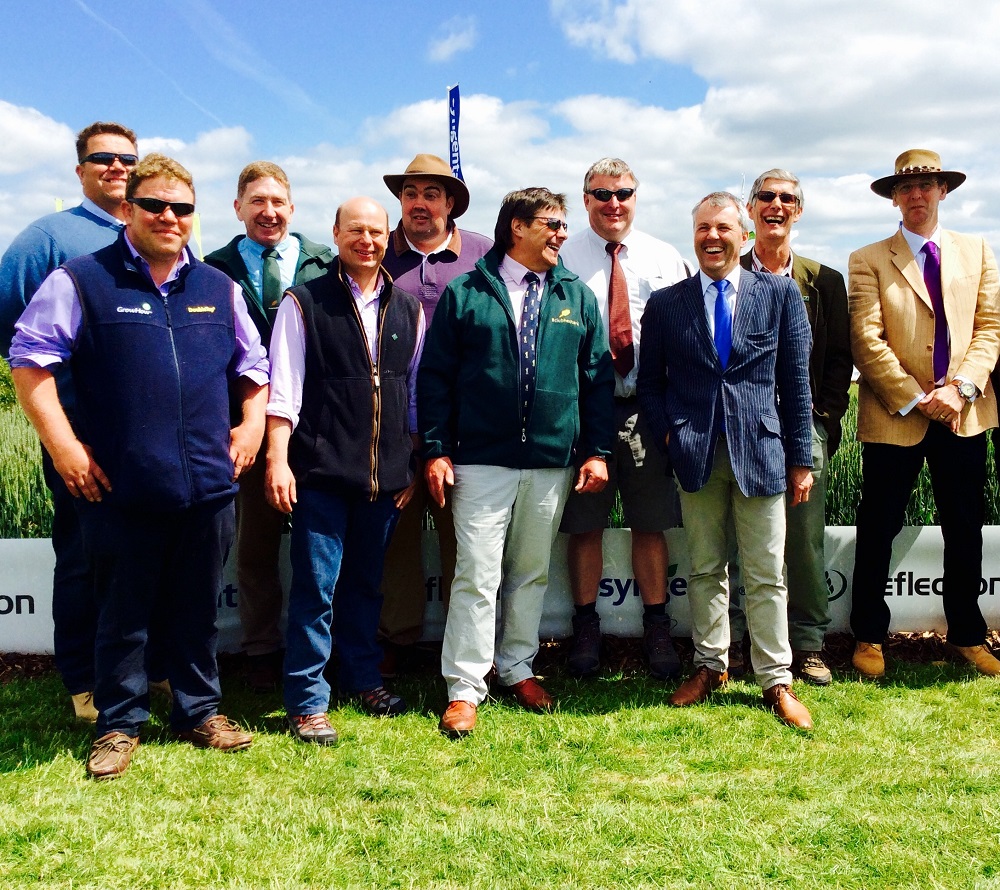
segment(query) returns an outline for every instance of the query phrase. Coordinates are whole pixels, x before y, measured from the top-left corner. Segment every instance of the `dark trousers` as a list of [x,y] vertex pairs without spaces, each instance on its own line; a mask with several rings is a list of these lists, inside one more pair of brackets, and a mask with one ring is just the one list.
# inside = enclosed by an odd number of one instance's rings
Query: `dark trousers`
[[932,421],[922,442],[910,447],[865,442],[862,461],[862,494],[857,516],[851,628],[858,642],[882,643],[890,627],[890,609],[885,596],[893,540],[902,528],[905,510],[918,475],[926,459],[944,541],[943,578],[943,605],[948,627],[947,640],[958,647],[983,644],[988,629],[978,603],[982,572],[982,527],[985,520],[987,434],[960,438],[938,423]]
[[149,702],[146,651],[151,625],[155,625],[166,660],[166,674],[173,691],[172,727],[179,732],[194,728],[216,714],[221,697],[216,656],[218,633],[216,627],[217,602],[222,585],[222,568],[234,535],[234,509],[231,502],[160,513],[122,510],[105,502],[93,504],[80,500],[77,504],[87,553],[93,566],[98,607],[95,704],[99,712],[97,735],[117,730],[134,737],[149,714]]
[[42,449],[44,479],[52,494],[53,505],[52,544],[55,557],[53,580],[52,607],[54,631],[54,661],[66,688],[72,694],[93,690],[95,681],[94,664],[95,641],[97,628],[97,604],[95,596],[93,574],[85,552],[79,519],[74,504],[75,500],[54,468],[48,453]]

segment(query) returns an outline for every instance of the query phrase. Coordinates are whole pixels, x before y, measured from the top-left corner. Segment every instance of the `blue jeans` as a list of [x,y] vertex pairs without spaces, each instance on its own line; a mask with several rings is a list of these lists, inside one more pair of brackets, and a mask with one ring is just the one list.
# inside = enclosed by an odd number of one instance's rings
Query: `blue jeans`
[[216,657],[218,633],[216,627],[217,601],[222,585],[222,568],[234,536],[234,508],[231,501],[160,513],[121,510],[107,502],[92,503],[79,499],[77,508],[87,553],[95,574],[95,588],[99,610],[96,650],[96,678],[94,703],[99,712],[97,736],[116,730],[135,737],[149,715],[147,652],[151,627],[164,650],[166,674],[173,690],[172,728],[179,733],[197,727],[217,713],[221,695]]
[[383,685],[379,669],[383,651],[376,638],[383,598],[380,589],[385,552],[398,516],[392,495],[382,495],[373,502],[365,494],[347,495],[300,488],[292,522],[291,547],[292,579],[289,598],[285,664],[284,697],[288,715],[325,713],[329,706],[330,686],[323,673],[331,654],[335,627],[339,659],[338,683],[342,691],[351,695]]

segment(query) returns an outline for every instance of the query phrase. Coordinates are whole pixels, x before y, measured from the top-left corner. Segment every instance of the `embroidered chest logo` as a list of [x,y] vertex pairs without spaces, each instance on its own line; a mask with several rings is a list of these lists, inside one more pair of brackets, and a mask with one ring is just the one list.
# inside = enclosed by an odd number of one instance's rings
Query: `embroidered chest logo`
[[118,313],[125,314],[131,314],[148,316],[152,314],[152,310],[150,304],[145,302],[138,306],[130,307],[118,306],[116,310]]
[[570,317],[572,310],[569,308],[564,308],[559,313],[559,315],[551,318],[551,323],[557,323],[570,324],[575,326],[579,326],[580,322]]

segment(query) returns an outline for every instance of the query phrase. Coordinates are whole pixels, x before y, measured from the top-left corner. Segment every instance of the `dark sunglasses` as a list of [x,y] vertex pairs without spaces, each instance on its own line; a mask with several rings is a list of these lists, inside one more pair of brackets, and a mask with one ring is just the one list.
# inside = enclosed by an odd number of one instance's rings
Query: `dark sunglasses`
[[88,155],[81,159],[81,163],[89,162],[106,166],[111,166],[118,159],[124,167],[133,167],[137,164],[139,159],[137,155],[133,154],[125,154],[105,152],[98,152]]
[[127,199],[129,203],[136,205],[154,215],[160,215],[169,207],[175,216],[179,218],[192,215],[195,211],[194,203],[178,202],[168,202],[160,199],[148,197],[134,197]]
[[783,205],[793,205],[797,203],[797,199],[795,195],[786,192],[782,193],[778,193],[768,190],[762,190],[757,193],[757,199],[765,203],[771,203],[777,197]]
[[568,231],[568,223],[557,218],[551,218],[537,216],[532,219],[542,220],[548,228],[553,231],[558,232],[560,228]]
[[600,202],[605,203],[611,200],[613,196],[618,198],[619,202],[623,202],[630,198],[635,192],[636,188],[621,188],[616,190],[612,190],[604,188],[596,188],[598,189],[587,190],[586,193],[594,197]]

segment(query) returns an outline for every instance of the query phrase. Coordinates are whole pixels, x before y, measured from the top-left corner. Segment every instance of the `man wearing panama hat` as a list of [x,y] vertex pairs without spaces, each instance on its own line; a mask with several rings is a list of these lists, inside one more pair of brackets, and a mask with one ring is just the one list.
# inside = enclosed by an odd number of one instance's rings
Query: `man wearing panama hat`
[[[382,264],[398,287],[419,297],[428,328],[443,289],[455,278],[471,271],[493,244],[492,240],[475,232],[459,230],[454,221],[467,211],[471,199],[465,182],[455,176],[447,162],[431,154],[417,154],[402,174],[387,174],[383,178],[390,191],[401,201],[401,221],[393,232]],[[394,675],[398,656],[422,637],[425,606],[431,596],[438,595],[447,604],[455,563],[454,526],[449,499],[443,509],[428,498],[421,472],[417,474],[417,489],[412,500],[402,512],[386,555],[382,587],[384,598],[379,631],[385,653],[382,669],[385,676]],[[441,556],[441,577],[425,581],[422,566],[421,530],[423,517],[429,507],[438,533]]]
[[859,387],[858,439],[863,443],[862,494],[858,512],[851,626],[857,642],[852,664],[863,676],[880,677],[885,671],[882,646],[890,624],[890,610],[885,594],[893,540],[902,527],[906,504],[924,460],[928,464],[944,542],[942,597],[950,644],[983,674],[1000,676],[1000,663],[985,645],[987,627],[979,606],[988,430],[997,426],[997,403],[989,377],[1000,350],[1000,313],[997,264],[983,238],[940,229],[938,204],[967,179],[964,173],[943,170],[938,153],[914,148],[897,157],[893,174],[873,181],[871,189],[900,209],[901,226],[893,236],[852,253],[849,264],[849,306],[853,358],[861,376]]

